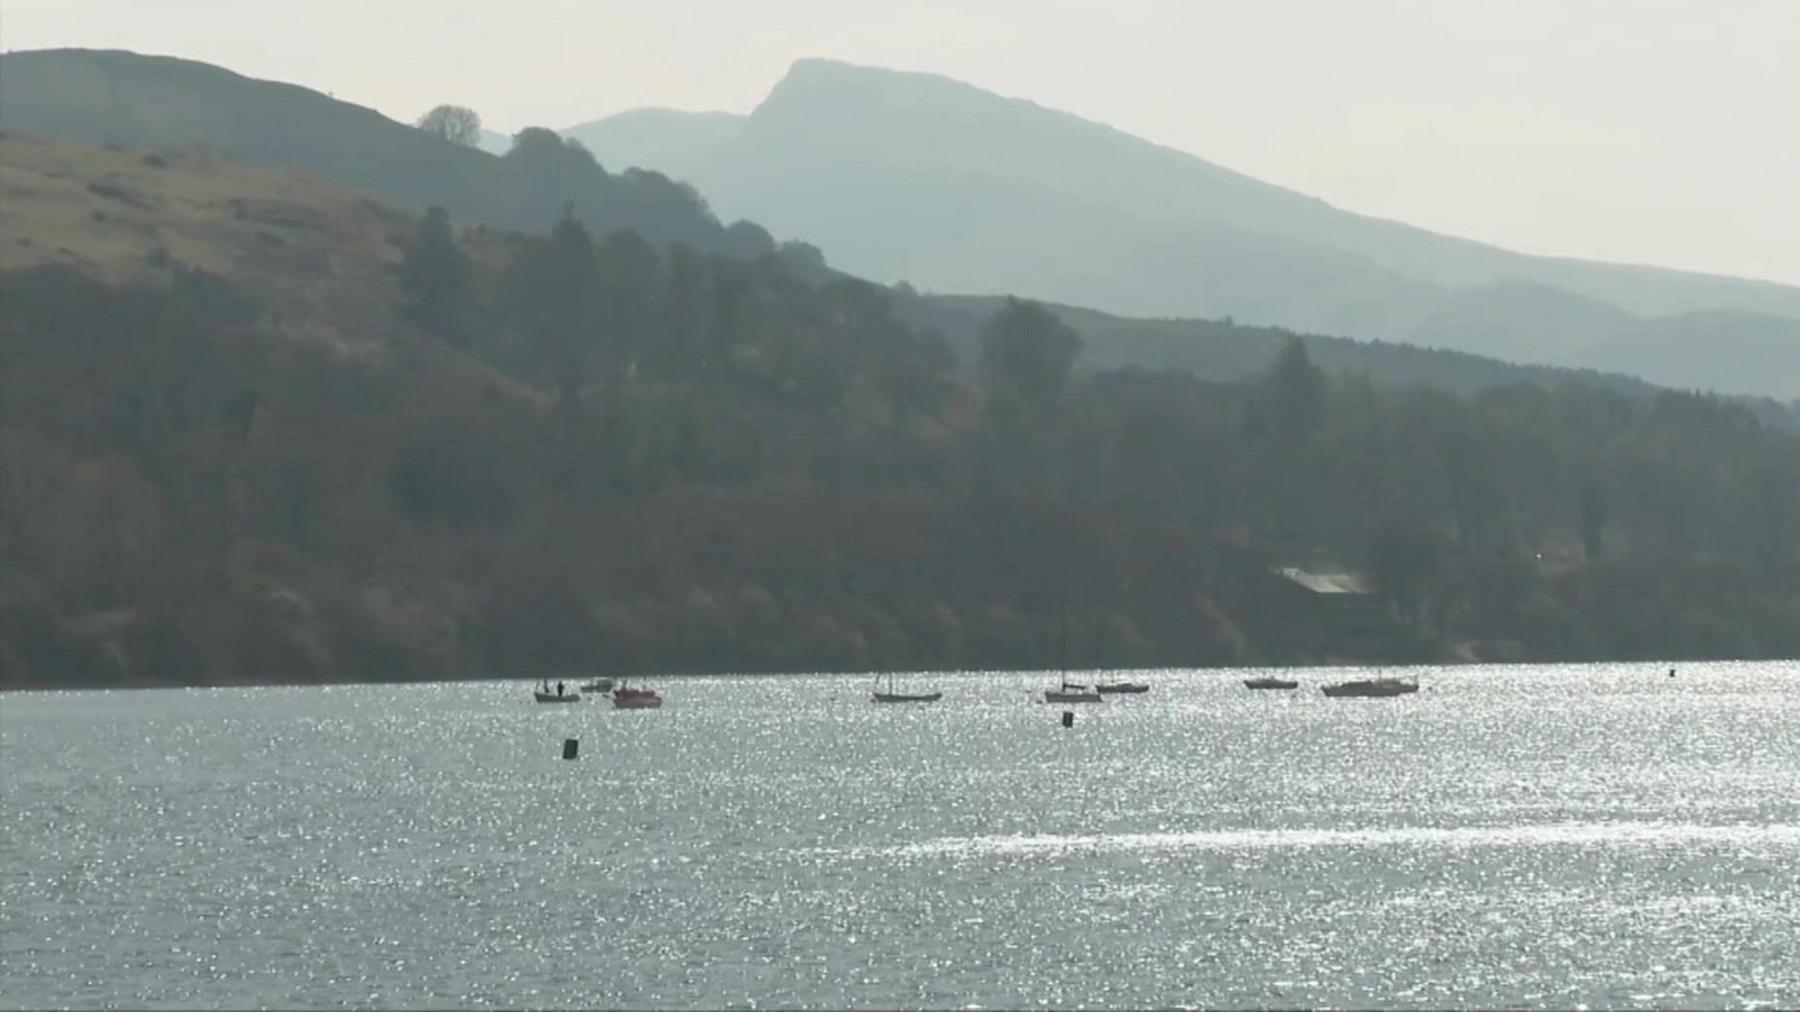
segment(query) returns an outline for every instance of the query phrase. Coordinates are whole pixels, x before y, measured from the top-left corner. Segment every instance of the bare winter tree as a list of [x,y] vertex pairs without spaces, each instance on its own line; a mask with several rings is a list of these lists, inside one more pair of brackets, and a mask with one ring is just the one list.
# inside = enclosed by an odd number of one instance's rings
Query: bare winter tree
[[440,104],[419,118],[415,125],[421,130],[460,145],[474,147],[479,145],[481,133],[481,119],[475,111],[466,107],[448,104]]

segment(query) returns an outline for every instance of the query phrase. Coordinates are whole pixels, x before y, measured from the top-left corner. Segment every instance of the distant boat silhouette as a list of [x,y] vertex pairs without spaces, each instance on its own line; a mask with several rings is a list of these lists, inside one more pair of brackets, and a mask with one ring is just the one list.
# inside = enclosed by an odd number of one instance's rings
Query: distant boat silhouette
[[1043,694],[1044,703],[1100,703],[1103,698],[1100,692],[1086,685],[1068,682],[1065,678],[1058,688],[1046,689]]
[[653,709],[660,708],[664,701],[657,691],[652,689],[636,689],[627,687],[622,678],[618,686],[613,692],[614,707],[618,709]]
[[942,698],[942,692],[938,691],[920,694],[897,693],[894,688],[894,674],[890,672],[886,674],[887,692],[881,691],[881,675],[877,676],[875,686],[872,695],[875,702],[880,703],[928,703],[935,702]]
[[558,682],[554,690],[546,680],[534,690],[534,697],[537,703],[571,703],[580,701],[581,697],[578,693],[570,692],[565,692],[563,683]]
[[1322,692],[1329,697],[1389,697],[1419,692],[1418,682],[1389,677],[1372,679],[1354,680],[1322,687]]

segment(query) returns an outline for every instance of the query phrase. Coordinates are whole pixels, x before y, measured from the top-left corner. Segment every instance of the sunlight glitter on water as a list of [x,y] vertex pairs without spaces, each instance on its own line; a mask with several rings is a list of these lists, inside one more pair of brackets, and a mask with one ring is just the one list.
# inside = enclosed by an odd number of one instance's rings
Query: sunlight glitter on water
[[[1219,1007],[1618,1007],[1643,994],[1672,1007],[1800,1006],[1800,665],[1685,665],[1677,681],[1633,665],[1421,671],[1427,690],[1400,701],[1332,701],[1311,690],[1276,699],[1242,689],[1242,672],[1154,672],[1149,695],[1083,710],[1073,729],[1027,695],[1050,675],[917,676],[946,697],[925,710],[870,705],[865,676],[668,680],[668,707],[654,713],[534,706],[520,683],[5,695],[0,701],[0,1005],[162,1007]],[[560,760],[563,738],[580,737],[580,760]],[[1345,672],[1298,671],[1309,688]]]
[[1404,827],[1353,829],[1197,831],[1191,832],[945,838],[878,850],[873,853],[904,857],[1015,855],[1041,853],[1159,851],[1213,851],[1300,848],[1379,847],[1461,848],[1567,846],[1629,847],[1683,846],[1714,844],[1759,848],[1800,849],[1800,825],[1713,825],[1680,823],[1612,822],[1564,823],[1482,827]]

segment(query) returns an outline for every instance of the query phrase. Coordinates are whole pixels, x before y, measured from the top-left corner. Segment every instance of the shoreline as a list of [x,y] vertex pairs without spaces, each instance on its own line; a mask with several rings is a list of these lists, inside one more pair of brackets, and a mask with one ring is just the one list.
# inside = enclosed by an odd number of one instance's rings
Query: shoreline
[[[1658,672],[1694,665],[1735,665],[1800,664],[1800,657],[1757,658],[1617,659],[1522,661],[1473,661],[1456,659],[1427,663],[1362,663],[1324,662],[1311,664],[1171,667],[1070,668],[1066,669],[1034,667],[968,669],[891,669],[891,674],[933,678],[968,678],[1003,675],[1074,673],[1153,676],[1157,673],[1226,672],[1235,673],[1321,671],[1410,671],[1420,669],[1452,670],[1619,666],[1639,666]],[[407,686],[488,683],[534,684],[544,677],[536,674],[405,680],[342,680],[307,682],[246,680],[226,682],[104,685],[92,684],[61,685],[47,684],[0,686],[0,698],[10,693],[131,691],[380,686]],[[777,671],[599,673],[589,672],[561,676],[565,682],[596,678],[670,680],[713,678],[764,679],[879,677],[890,673],[890,669]]]

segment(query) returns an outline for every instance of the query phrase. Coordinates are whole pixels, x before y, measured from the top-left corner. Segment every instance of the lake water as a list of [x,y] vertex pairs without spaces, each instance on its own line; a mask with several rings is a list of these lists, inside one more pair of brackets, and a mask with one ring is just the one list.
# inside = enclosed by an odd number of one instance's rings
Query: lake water
[[[0,1005],[201,1007],[480,1006],[684,1007],[1551,1006],[1800,1006],[1800,663],[1683,665],[1677,679],[1650,665],[1422,670],[1422,693],[1390,700],[1323,699],[1316,686],[1345,672],[1303,671],[1300,692],[1247,692],[1237,672],[1149,672],[1150,694],[1079,708],[1073,729],[1027,695],[1048,676],[946,676],[906,680],[946,691],[933,707],[874,706],[860,677],[669,679],[662,711],[534,705],[522,683],[0,695]],[[573,736],[581,757],[561,761],[562,739]]]

